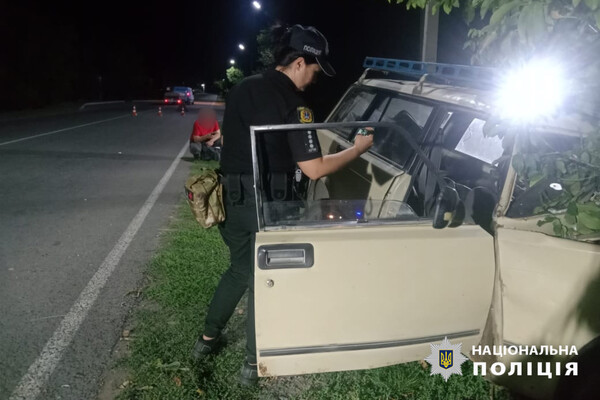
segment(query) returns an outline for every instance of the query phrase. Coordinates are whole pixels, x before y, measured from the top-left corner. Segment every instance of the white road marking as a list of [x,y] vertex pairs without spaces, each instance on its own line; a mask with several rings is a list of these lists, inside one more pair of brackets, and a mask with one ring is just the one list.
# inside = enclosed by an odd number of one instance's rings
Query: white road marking
[[41,137],[61,132],[75,129],[96,124],[102,123],[129,116],[130,115],[123,115],[116,117],[112,118],[93,122],[76,126],[53,131],[35,135],[23,138],[5,142],[1,143],[0,142],[0,146],[6,145],[23,141]]
[[187,140],[183,147],[139,211],[82,292],[77,300],[45,346],[39,356],[21,379],[9,400],[32,400],[36,399],[54,371],[95,301],[130,244],[177,167],[181,158],[190,146]]

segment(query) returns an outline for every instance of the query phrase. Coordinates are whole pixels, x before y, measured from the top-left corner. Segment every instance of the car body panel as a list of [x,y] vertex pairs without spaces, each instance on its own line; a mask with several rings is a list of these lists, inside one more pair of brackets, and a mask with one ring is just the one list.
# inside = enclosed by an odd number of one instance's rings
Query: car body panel
[[[428,222],[412,225],[372,226],[268,232],[258,232],[256,238],[256,250],[263,246],[310,242],[314,248],[314,264],[309,268],[262,269],[257,265],[255,272],[255,294],[257,349],[262,375],[283,375],[376,367],[424,358],[430,350],[429,343],[454,334],[467,346],[478,342],[486,320],[491,300],[494,272],[493,239],[478,226],[466,225],[456,229],[436,230]],[[474,253],[468,261],[459,256],[468,249]],[[367,345],[367,349],[344,350]]]
[[597,308],[599,296],[596,291],[600,284],[600,247],[594,244],[578,242],[550,236],[543,233],[501,227],[496,231],[499,251],[499,266],[503,287],[504,341],[518,345],[531,344],[562,346],[566,344],[574,345],[580,348],[600,333],[600,315]]

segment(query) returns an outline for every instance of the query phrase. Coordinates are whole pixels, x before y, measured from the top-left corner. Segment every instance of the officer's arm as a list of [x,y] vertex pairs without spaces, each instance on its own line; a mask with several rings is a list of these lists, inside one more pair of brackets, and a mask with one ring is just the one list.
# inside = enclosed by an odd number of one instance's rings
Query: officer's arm
[[369,149],[373,143],[373,139],[372,135],[365,136],[357,135],[353,146],[340,152],[313,159],[306,161],[301,161],[297,163],[303,173],[311,179],[315,180],[332,173],[342,168],[350,162],[358,157]]

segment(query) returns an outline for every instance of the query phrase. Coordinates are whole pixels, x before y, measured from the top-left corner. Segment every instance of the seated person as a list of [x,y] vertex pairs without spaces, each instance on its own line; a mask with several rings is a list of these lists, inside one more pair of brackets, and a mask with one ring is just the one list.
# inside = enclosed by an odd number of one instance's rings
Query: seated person
[[210,108],[201,108],[198,114],[198,117],[194,123],[193,131],[190,140],[190,151],[195,159],[208,160],[220,160],[221,134],[215,111]]

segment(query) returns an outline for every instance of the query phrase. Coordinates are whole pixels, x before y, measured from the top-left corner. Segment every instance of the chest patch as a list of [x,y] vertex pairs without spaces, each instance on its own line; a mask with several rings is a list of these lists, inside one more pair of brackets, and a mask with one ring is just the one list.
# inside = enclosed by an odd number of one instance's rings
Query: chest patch
[[313,112],[309,108],[303,107],[299,107],[297,108],[298,114],[298,118],[301,123],[312,123],[314,119],[313,116]]

